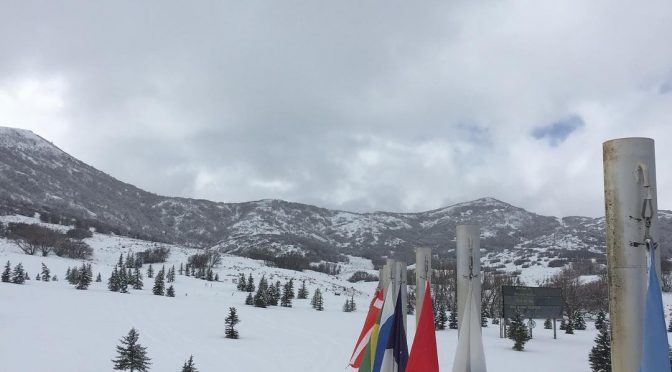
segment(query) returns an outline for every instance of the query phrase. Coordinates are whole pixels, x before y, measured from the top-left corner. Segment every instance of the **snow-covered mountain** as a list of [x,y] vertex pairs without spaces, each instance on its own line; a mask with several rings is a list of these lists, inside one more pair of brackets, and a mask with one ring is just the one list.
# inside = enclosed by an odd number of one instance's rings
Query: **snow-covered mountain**
[[[296,252],[315,260],[334,260],[342,253],[376,258],[386,254],[408,259],[414,248],[422,246],[435,248],[438,253],[449,254],[454,245],[455,225],[462,223],[478,223],[482,225],[483,239],[482,246],[488,251],[494,253],[512,249],[551,249],[601,252],[604,248],[603,218],[573,217],[559,218],[539,215],[491,198],[486,198],[421,213],[393,213],[389,212],[357,213],[325,209],[309,205],[278,200],[265,200],[242,203],[220,203],[202,200],[160,196],[120,181],[76,159],[30,131],[0,127],[0,212],[7,214],[30,214],[38,212],[52,220],[76,220],[83,224],[124,235],[196,247],[217,247],[226,252],[257,257],[268,255],[275,256]],[[660,222],[663,244],[672,237],[672,212],[662,210]]]

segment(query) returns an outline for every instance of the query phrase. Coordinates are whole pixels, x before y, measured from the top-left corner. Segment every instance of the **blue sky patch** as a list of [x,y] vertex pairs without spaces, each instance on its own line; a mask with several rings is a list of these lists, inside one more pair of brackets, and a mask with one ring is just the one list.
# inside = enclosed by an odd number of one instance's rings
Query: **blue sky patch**
[[572,116],[567,118],[542,127],[535,128],[531,133],[533,137],[539,140],[547,140],[552,147],[556,147],[565,141],[569,136],[572,133],[576,130],[584,126],[585,124],[582,118],[578,116]]

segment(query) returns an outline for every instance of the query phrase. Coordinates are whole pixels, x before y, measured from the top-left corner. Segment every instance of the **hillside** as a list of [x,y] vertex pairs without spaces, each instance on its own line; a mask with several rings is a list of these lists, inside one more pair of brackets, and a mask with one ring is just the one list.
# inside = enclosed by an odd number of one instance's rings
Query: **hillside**
[[[356,213],[333,210],[279,200],[265,200],[242,203],[222,203],[157,195],[118,180],[76,159],[30,131],[0,127],[0,213],[32,215],[38,211],[51,222],[71,223],[74,219],[79,224],[122,235],[194,247],[218,247],[224,252],[255,257],[276,256],[296,252],[312,261],[326,260],[337,261],[339,254],[361,255],[376,259],[382,256],[396,256],[410,261],[413,249],[420,246],[431,247],[441,255],[449,255],[454,246],[455,225],[462,223],[480,223],[482,227],[482,247],[493,254],[510,249],[539,249],[561,251],[579,250],[600,253],[605,249],[602,218],[542,216],[489,197],[421,213],[396,213],[390,212]],[[667,248],[672,240],[672,212],[661,211],[660,227],[663,246]]]

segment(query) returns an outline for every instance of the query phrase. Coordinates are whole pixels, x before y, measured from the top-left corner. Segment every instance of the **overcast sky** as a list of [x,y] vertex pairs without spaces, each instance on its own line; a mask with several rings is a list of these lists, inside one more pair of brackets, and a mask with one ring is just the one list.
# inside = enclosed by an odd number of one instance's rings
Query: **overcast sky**
[[603,214],[602,141],[621,136],[647,136],[656,139],[659,207],[672,209],[672,2],[666,0],[634,1],[389,1],[75,1],[4,1],[0,13],[0,125],[31,129],[74,156],[119,179],[155,193],[230,202],[275,198],[355,211],[423,211],[488,195],[541,214],[597,216]]

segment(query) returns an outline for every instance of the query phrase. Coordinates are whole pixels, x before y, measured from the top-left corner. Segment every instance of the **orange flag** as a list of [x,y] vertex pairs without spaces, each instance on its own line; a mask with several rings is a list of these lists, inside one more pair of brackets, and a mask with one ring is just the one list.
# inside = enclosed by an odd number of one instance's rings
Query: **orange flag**
[[406,368],[406,372],[438,372],[439,368],[435,333],[434,316],[432,308],[432,304],[431,293],[429,283],[427,283],[424,296],[423,304],[415,336]]

